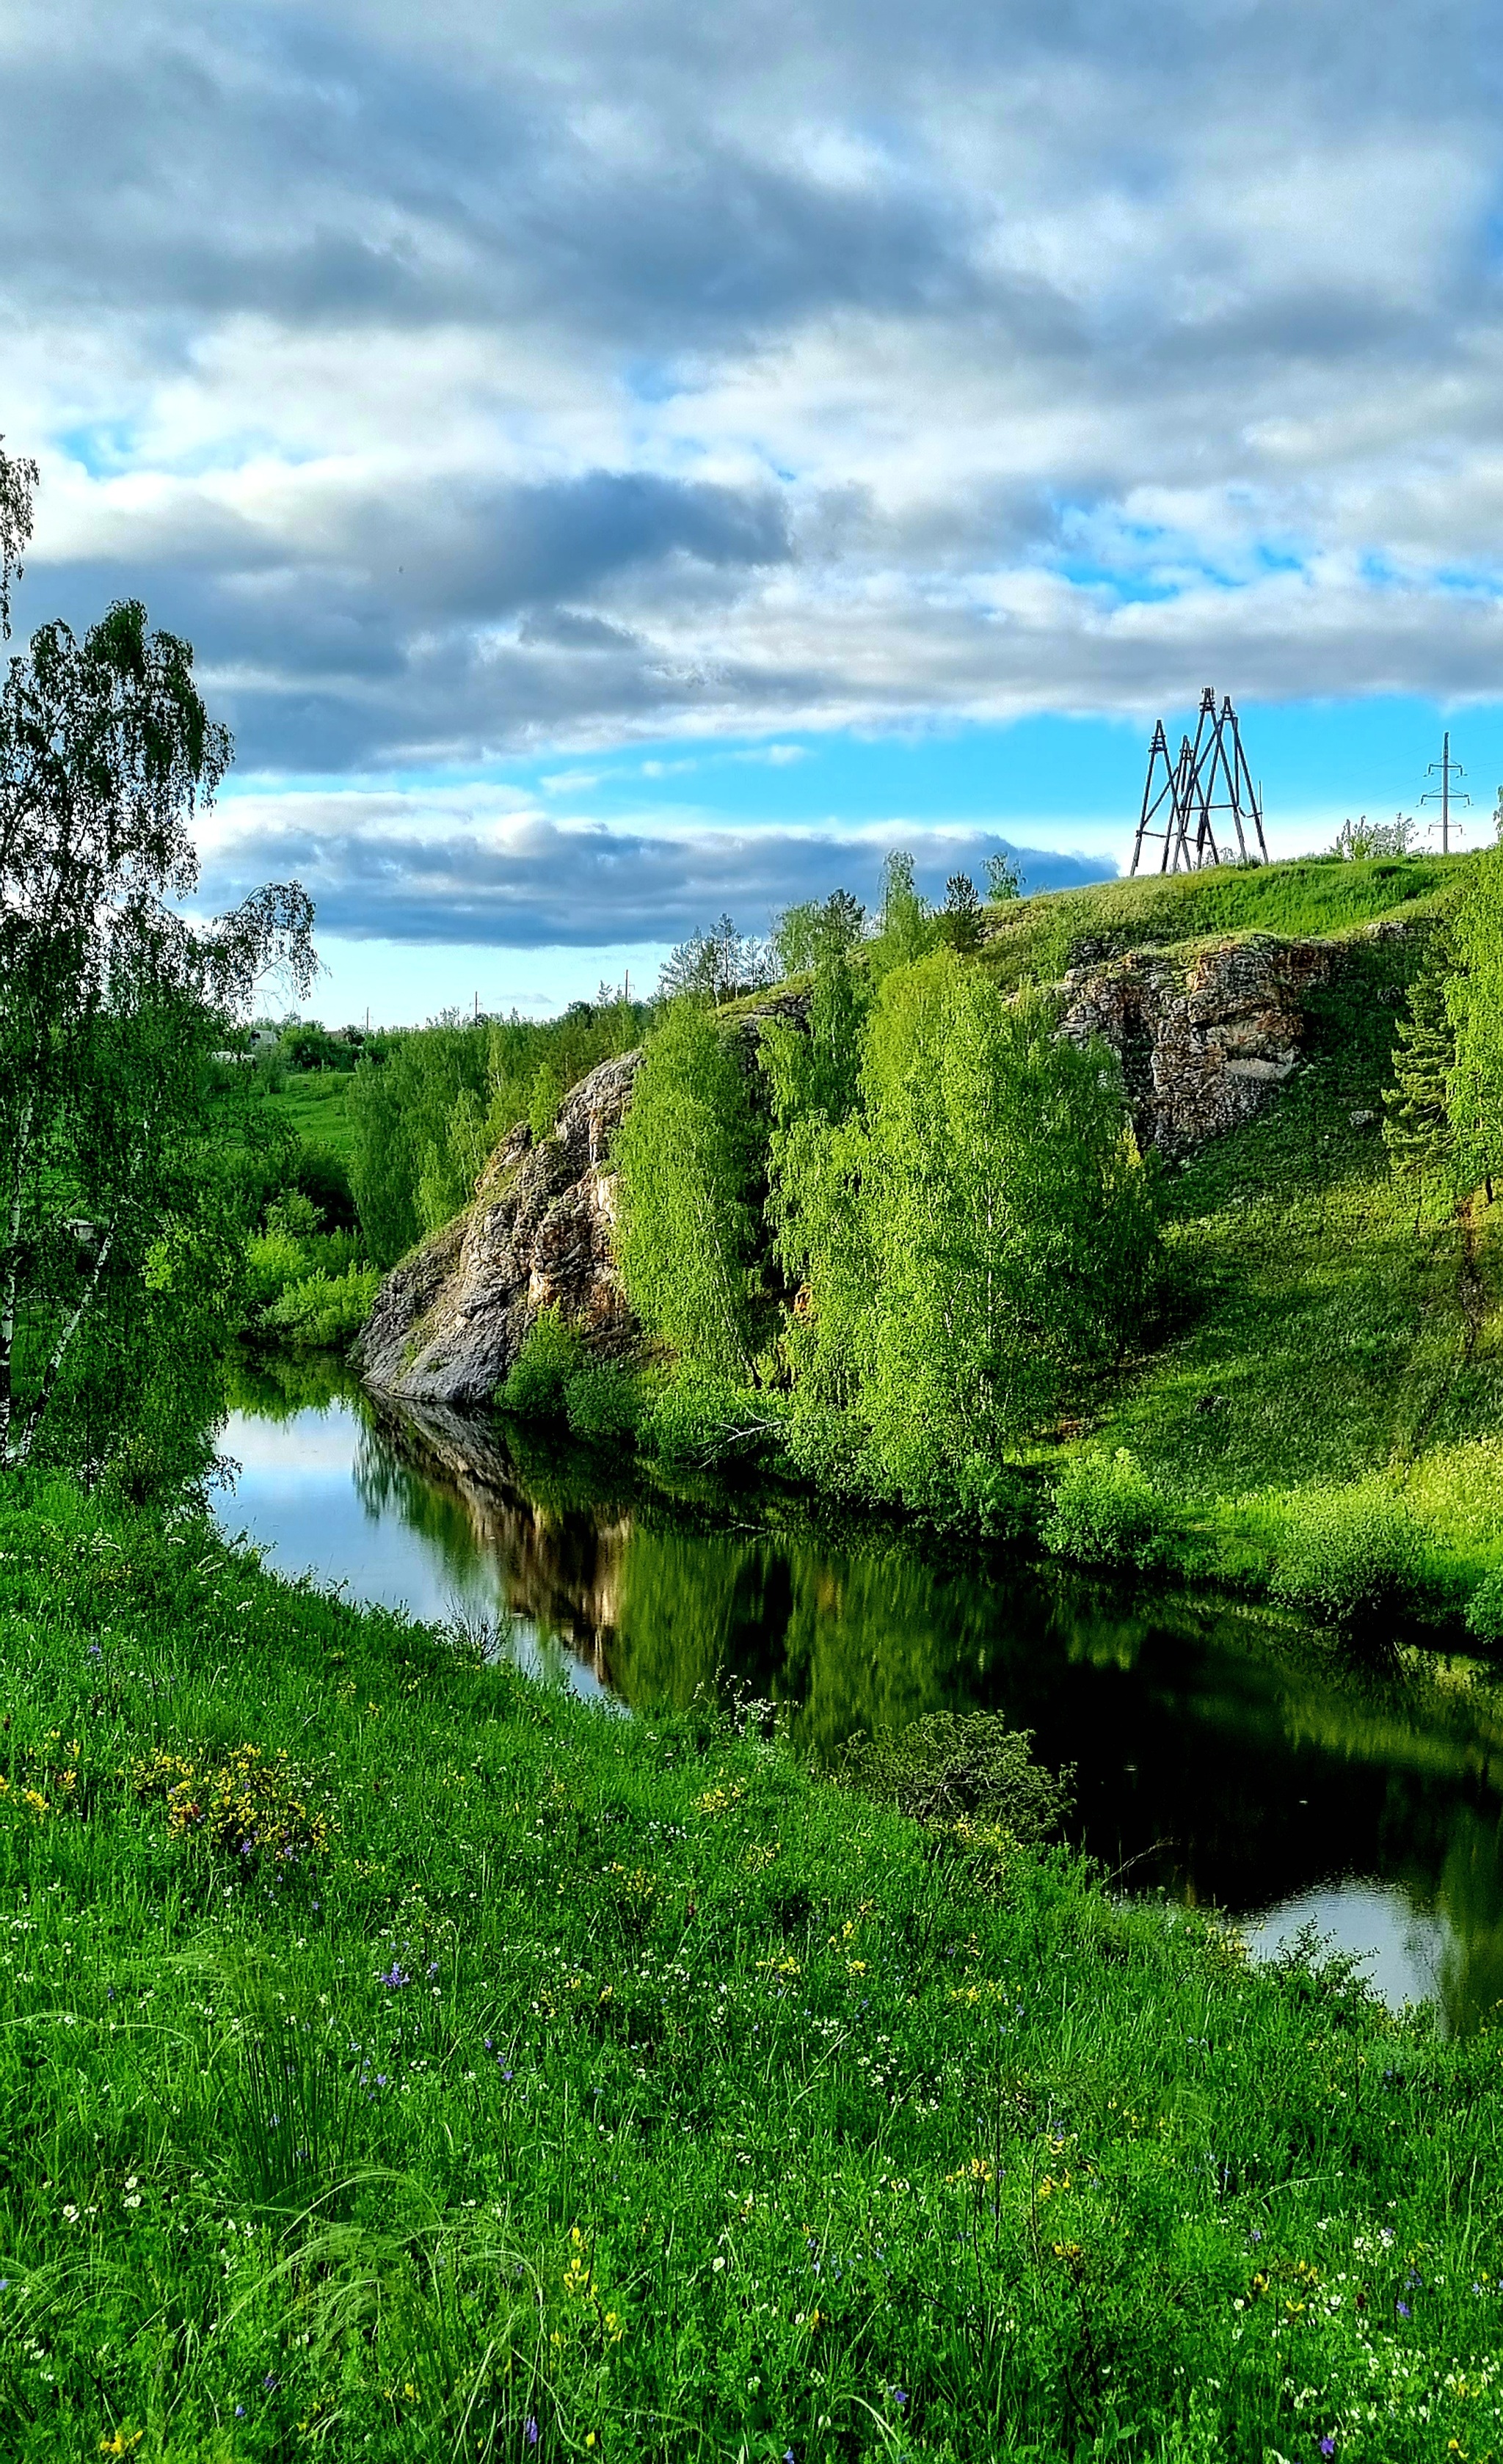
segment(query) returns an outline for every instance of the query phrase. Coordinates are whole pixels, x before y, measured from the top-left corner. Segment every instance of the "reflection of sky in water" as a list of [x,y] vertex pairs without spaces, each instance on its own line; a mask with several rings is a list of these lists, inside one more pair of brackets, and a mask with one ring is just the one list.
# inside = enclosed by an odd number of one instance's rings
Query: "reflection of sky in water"
[[[353,1599],[405,1609],[419,1620],[444,1621],[457,1613],[503,1615],[501,1568],[476,1551],[460,1570],[433,1538],[407,1523],[395,1506],[373,1511],[356,1488],[355,1463],[365,1431],[353,1403],[340,1396],[322,1407],[303,1409],[282,1421],[233,1411],[219,1441],[221,1453],[242,1466],[231,1491],[218,1504],[218,1522],[230,1536],[243,1534],[265,1551],[278,1572],[292,1576],[308,1571],[320,1584],[343,1588]],[[604,1692],[590,1668],[542,1639],[525,1620],[513,1621],[513,1648],[520,1663],[541,1674],[563,1674],[574,1691],[593,1700]]]
[[1444,1919],[1418,1911],[1403,1890],[1359,1878],[1333,1881],[1238,1923],[1254,1955],[1271,1955],[1293,1942],[1303,1928],[1312,1925],[1321,1939],[1361,1958],[1364,1977],[1391,2006],[1435,1998],[1440,1963],[1448,1940]]
[[[1191,1779],[1208,1784],[1212,1797],[1233,1786],[1231,1831],[1262,1844],[1271,1824],[1286,1852],[1263,1881],[1294,1886],[1237,1920],[1254,1953],[1270,1955],[1306,1927],[1361,1960],[1367,1980],[1392,2004],[1432,1998],[1449,1969],[1448,2013],[1473,1934],[1484,1944],[1499,1924],[1495,1806],[1469,1834],[1475,1911],[1442,1887],[1441,1859],[1426,1833],[1434,1800],[1402,1814],[1404,1764],[1387,1746],[1352,1757],[1349,1741],[1302,1739],[1252,1661],[1235,1650],[1196,1667],[1101,1646],[1112,1635],[1086,1622],[1069,1666],[1028,1642],[1038,1691],[1018,1709],[1001,1695],[1016,1724],[1059,1728],[1045,1758],[1063,1762],[1081,1749],[1080,1822],[1113,1867],[1111,1822],[1137,1815],[1142,1837],[1185,1832],[1181,1877],[1189,1893],[1247,1910],[1255,1897],[1220,1854]],[[452,1485],[395,1469],[388,1446],[343,1395],[279,1419],[235,1411],[220,1443],[241,1470],[218,1510],[222,1528],[262,1546],[278,1568],[434,1621],[461,1613],[503,1617],[526,1569],[480,1534]],[[706,1621],[694,1575],[729,1546],[714,1535],[651,1539],[639,1531],[629,1545],[638,1601],[649,1596],[642,1567],[659,1569],[645,1624],[670,1654],[648,1676],[671,1674],[673,1639]],[[599,1700],[605,1692],[583,1648],[570,1649],[524,1617],[513,1617],[511,1647],[524,1666],[564,1680],[581,1695]],[[752,1586],[724,1633],[725,1671],[755,1670],[755,1640],[779,1632],[775,1586]],[[864,1623],[855,1583],[820,1563],[820,1583],[829,1592],[833,1628],[862,1659],[881,1654],[883,1627]],[[1345,1837],[1317,1828],[1324,1793],[1342,1771],[1359,1780],[1342,1799]],[[1503,1960],[1473,1970],[1484,2009],[1503,1987]],[[1124,1773],[1140,1796],[1101,1810],[1112,1772]],[[999,1633],[1017,1620],[1004,1594],[995,1594]],[[1462,1929],[1415,1903],[1439,1896]],[[1145,1863],[1124,1834],[1123,1870]],[[520,1595],[548,1622],[555,1613],[523,1588]],[[915,1628],[938,1648],[943,1620]],[[1466,1813],[1447,1814],[1454,1852]],[[874,1571],[879,1584],[898,1580],[896,1561]],[[1388,1876],[1413,1876],[1414,1896]],[[925,1598],[943,1609],[942,1582]]]

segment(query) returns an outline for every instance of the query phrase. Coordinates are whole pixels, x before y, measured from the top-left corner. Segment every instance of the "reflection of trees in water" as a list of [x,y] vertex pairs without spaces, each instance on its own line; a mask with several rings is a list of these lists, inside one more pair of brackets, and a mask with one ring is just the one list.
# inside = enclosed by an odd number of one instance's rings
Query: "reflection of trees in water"
[[1455,1818],[1436,1897],[1448,1929],[1448,1940],[1439,1964],[1437,1988],[1448,2027],[1456,2034],[1470,2033],[1486,2022],[1496,2024],[1503,1998],[1503,1826],[1494,1806],[1484,1813],[1463,1807]]
[[1044,1761],[1077,1766],[1077,1837],[1111,1868],[1239,1913],[1267,1907],[1356,1870],[1403,1888],[1417,1910],[1440,1912],[1454,1938],[1439,1984],[1451,2024],[1470,2025],[1503,1994],[1503,1855],[1494,1771],[1503,1761],[1503,1713],[1493,1693],[1441,1683],[1411,1654],[1352,1662],[1329,1645],[1187,1597],[1130,1591],[1003,1556],[935,1560],[891,1538],[829,1547],[821,1538],[680,1528],[660,1500],[644,1521],[601,1493],[587,1458],[545,1448],[519,1462],[494,1426],[447,1413],[399,1416],[382,1408],[370,1415],[355,1475],[368,1512],[398,1515],[437,1551],[461,1595],[483,1574],[511,1609],[566,1645],[630,1702],[678,1704],[730,1680],[785,1704],[800,1749],[828,1759],[853,1731],[892,1729],[939,1707],[986,1706],[1033,1730]]
[[323,1410],[335,1399],[345,1399],[365,1415],[370,1411],[369,1399],[340,1353],[327,1352],[288,1353],[257,1352],[243,1347],[232,1354],[227,1366],[226,1399],[230,1408],[242,1410],[275,1422],[284,1421],[306,1409]]

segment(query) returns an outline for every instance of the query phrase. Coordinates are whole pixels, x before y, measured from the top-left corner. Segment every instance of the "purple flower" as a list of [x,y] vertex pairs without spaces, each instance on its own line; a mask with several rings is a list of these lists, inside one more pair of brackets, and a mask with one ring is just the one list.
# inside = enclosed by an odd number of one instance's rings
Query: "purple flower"
[[523,2433],[526,2445],[530,2448],[535,2448],[539,2442],[539,2426],[535,2416],[529,2415],[525,2423]]
[[263,2388],[267,2391],[276,2391],[278,2382],[275,2374],[268,2372],[263,2379]]
[[1327,2457],[1333,2456],[1336,2452],[1336,2439],[1334,2434],[1328,2433],[1318,2441],[1319,2452],[1322,2456]]
[[388,2083],[388,2075],[381,2074],[376,2077],[376,2084],[378,2088],[385,2089]]
[[237,2405],[234,2409],[234,2417],[242,2420],[245,2416],[245,2409],[243,2405]]
[[1411,2312],[1410,2305],[1400,2299],[1396,2304],[1397,2315],[1404,2319],[1407,2320],[1411,2318]]
[[93,1660],[98,1660],[101,1655],[101,1647],[98,1642],[88,1647],[88,1656]]
[[509,2083],[513,2079],[514,2075],[513,2070],[503,2067],[500,2071],[500,2076],[502,2080]]
[[426,1971],[428,1979],[431,1981],[439,1972],[439,1963],[435,1960],[429,1964]]
[[397,1990],[407,1986],[411,1981],[409,1973],[402,1969],[394,1958],[391,1967],[387,1971],[378,1973],[377,1981],[392,1990]]

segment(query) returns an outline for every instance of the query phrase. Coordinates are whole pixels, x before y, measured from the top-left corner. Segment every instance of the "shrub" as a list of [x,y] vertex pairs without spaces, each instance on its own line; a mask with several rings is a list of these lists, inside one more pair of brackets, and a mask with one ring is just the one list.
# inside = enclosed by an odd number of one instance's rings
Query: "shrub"
[[727,1467],[763,1462],[771,1452],[782,1452],[788,1434],[790,1408],[786,1397],[743,1387],[732,1381],[702,1377],[674,1379],[656,1395],[643,1423],[643,1441],[666,1464],[693,1468]]
[[1143,1570],[1162,1563],[1170,1551],[1164,1503],[1156,1485],[1129,1450],[1092,1448],[1072,1457],[1065,1465],[1054,1487],[1051,1511],[1041,1531],[1044,1545],[1051,1554],[1086,1564],[1133,1565]]
[[261,1327],[284,1341],[299,1347],[342,1345],[351,1340],[370,1312],[381,1280],[379,1268],[350,1265],[341,1273],[315,1272],[288,1286],[263,1314]]
[[1503,1642],[1503,1567],[1491,1573],[1472,1593],[1467,1606],[1466,1621],[1470,1631],[1481,1640],[1491,1643]]
[[567,1379],[564,1397],[569,1427],[575,1435],[600,1442],[634,1439],[643,1416],[643,1402],[637,1379],[609,1362],[591,1362]]
[[1058,1830],[1071,1807],[1072,1770],[1054,1774],[1033,1759],[1031,1731],[1010,1729],[1000,1713],[936,1713],[919,1719],[891,1737],[857,1737],[847,1747],[836,1774],[842,1782],[924,1823],[950,1825],[975,1821],[998,1827],[1018,1843],[1044,1841]]
[[1319,1486],[1294,1493],[1285,1502],[1285,1531],[1278,1547],[1271,1590],[1277,1600],[1324,1623],[1340,1625],[1391,1609],[1413,1590],[1422,1537],[1413,1517],[1390,1489],[1372,1484],[1348,1487]]
[[293,1232],[280,1228],[251,1237],[247,1243],[247,1282],[250,1300],[255,1309],[266,1309],[307,1272],[303,1246]]
[[541,1310],[527,1333],[518,1356],[496,1397],[498,1406],[525,1420],[561,1420],[566,1417],[568,1383],[590,1366],[582,1336],[574,1328],[565,1325],[556,1305]]

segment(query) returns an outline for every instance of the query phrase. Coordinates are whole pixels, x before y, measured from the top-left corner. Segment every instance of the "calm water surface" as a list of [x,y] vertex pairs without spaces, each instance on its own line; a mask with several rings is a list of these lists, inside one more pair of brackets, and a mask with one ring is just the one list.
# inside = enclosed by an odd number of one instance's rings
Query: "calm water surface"
[[555,1669],[582,1693],[620,1702],[690,1699],[696,1687],[732,1675],[786,1705],[798,1741],[828,1753],[854,1729],[895,1726],[935,1708],[986,1706],[1033,1730],[1044,1760],[1076,1765],[1075,1834],[1124,1883],[1226,1908],[1264,1951],[1310,1925],[1357,1955],[1390,2000],[1439,1998],[1448,2026],[1466,2027],[1503,1996],[1503,1692],[1469,1664],[1376,1646],[1360,1667],[1331,1648],[1177,1596],[1130,1596],[1064,1572],[973,1556],[950,1562],[892,1542],[835,1549],[816,1536],[775,1537],[718,1515],[707,1532],[676,1509],[610,1496],[600,1465],[512,1455],[493,1428],[449,1416],[395,1417],[320,1367],[290,1391],[268,1380],[244,1387],[221,1443],[240,1471],[219,1506],[223,1528],[266,1545],[276,1564],[425,1617],[496,1617],[528,1664]]

